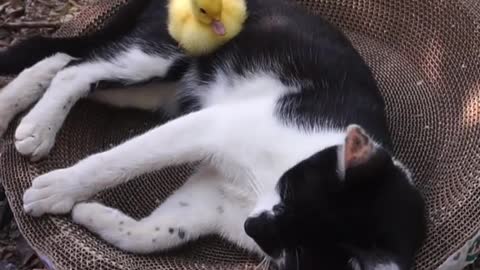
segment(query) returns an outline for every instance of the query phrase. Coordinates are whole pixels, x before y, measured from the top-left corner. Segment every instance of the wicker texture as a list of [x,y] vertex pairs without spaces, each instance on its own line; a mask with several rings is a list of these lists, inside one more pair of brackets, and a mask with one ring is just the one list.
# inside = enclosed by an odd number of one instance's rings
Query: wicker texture
[[[371,66],[386,100],[389,120],[394,140],[395,154],[411,168],[428,204],[429,210],[429,239],[419,255],[416,269],[435,269],[457,250],[480,229],[480,21],[480,0],[399,0],[301,0],[298,1],[342,28]],[[107,149],[136,134],[140,133],[157,124],[162,118],[135,111],[115,110],[83,101],[73,111],[59,135],[56,145],[48,159],[33,164],[22,158],[14,149],[12,142],[12,131],[7,135],[0,163],[0,175],[21,230],[37,251],[48,256],[58,269],[252,269],[259,262],[216,238],[201,240],[177,251],[155,256],[138,256],[124,253],[106,244],[83,229],[71,223],[68,217],[47,217],[35,219],[26,216],[21,209],[22,194],[34,177],[53,169],[68,166],[89,154]],[[192,168],[184,166],[156,172],[100,195],[99,199],[137,217],[145,216],[187,177]],[[125,0],[102,0],[59,31],[58,36],[83,34],[98,28]]]

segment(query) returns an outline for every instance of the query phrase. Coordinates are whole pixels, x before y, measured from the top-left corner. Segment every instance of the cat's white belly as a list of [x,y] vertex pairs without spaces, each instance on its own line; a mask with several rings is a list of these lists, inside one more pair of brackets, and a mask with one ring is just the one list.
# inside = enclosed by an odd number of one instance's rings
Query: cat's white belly
[[242,225],[246,216],[271,208],[275,202],[275,189],[279,179],[285,172],[301,161],[326,148],[343,143],[345,136],[344,131],[331,129],[317,130],[313,132],[299,131],[297,127],[287,126],[274,116],[276,99],[271,97],[262,97],[241,102],[224,105],[228,109],[229,115],[219,114],[216,123],[211,127],[216,130],[210,134],[217,137],[211,138],[218,149],[212,152],[216,153],[207,161],[225,176],[226,181],[220,185],[228,192],[228,198],[237,198],[237,204],[243,204],[245,212],[242,216]]

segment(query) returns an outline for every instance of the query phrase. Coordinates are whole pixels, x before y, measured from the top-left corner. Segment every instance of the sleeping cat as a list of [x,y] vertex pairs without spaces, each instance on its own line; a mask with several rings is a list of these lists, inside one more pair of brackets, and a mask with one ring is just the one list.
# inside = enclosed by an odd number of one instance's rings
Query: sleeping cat
[[[0,74],[22,73],[0,92],[0,127],[3,131],[15,115],[40,100],[21,121],[15,133],[15,145],[19,152],[36,160],[46,156],[54,144],[55,136],[73,105],[81,98],[89,97],[115,106],[167,111],[172,117],[170,121],[103,153],[94,154],[71,167],[50,172],[35,179],[24,195],[24,210],[32,216],[72,213],[73,219],[116,247],[135,253],[149,253],[168,250],[208,234],[217,234],[247,250],[266,257],[281,269],[293,269],[406,270],[412,268],[415,253],[425,237],[424,203],[407,169],[392,154],[383,101],[370,70],[344,35],[319,17],[282,0],[248,0],[249,16],[240,34],[215,52],[199,57],[186,57],[168,34],[165,21],[167,0],[137,0],[124,7],[102,31],[89,36],[61,39],[37,37],[19,44],[0,54]],[[200,162],[195,173],[148,217],[136,220],[115,209],[87,200],[98,192],[121,184],[137,176],[169,166],[189,162]]]

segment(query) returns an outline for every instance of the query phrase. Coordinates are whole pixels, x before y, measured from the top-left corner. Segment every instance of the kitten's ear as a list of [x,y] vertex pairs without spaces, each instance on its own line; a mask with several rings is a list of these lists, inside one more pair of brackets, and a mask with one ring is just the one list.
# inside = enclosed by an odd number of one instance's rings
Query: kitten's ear
[[345,140],[343,146],[339,148],[339,156],[340,170],[344,173],[348,169],[360,165],[369,161],[375,152],[375,145],[371,138],[367,134],[364,129],[357,125],[350,125],[347,129]]

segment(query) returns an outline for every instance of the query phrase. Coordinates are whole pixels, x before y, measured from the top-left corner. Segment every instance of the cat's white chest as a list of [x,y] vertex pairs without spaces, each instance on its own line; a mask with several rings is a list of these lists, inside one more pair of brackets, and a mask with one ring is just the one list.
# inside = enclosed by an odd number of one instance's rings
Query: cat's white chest
[[260,97],[241,102],[220,105],[228,109],[229,114],[219,115],[216,120],[213,140],[218,148],[209,161],[217,168],[231,181],[247,185],[246,189],[250,189],[257,193],[261,193],[265,190],[273,190],[281,176],[296,164],[325,148],[342,143],[344,136],[343,132],[328,130],[312,132],[301,132],[286,125],[280,120],[273,116],[276,104],[276,99]]

